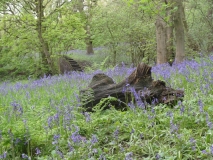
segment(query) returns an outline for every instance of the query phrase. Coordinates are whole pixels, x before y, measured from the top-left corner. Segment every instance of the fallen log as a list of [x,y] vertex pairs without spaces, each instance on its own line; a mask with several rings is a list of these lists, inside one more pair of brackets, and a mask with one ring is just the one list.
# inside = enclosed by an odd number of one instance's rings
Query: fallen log
[[[184,96],[184,91],[180,90],[176,90],[166,86],[165,82],[160,80],[154,81],[151,76],[151,67],[145,64],[141,63],[137,67],[132,73],[132,74],[121,82],[117,84],[113,81],[113,79],[104,74],[96,74],[92,79],[89,85],[86,89],[80,91],[80,96],[83,108],[88,112],[93,111],[93,107],[101,103],[105,107],[102,109],[107,109],[113,105],[116,109],[123,110],[127,110],[128,103],[133,102],[138,104],[136,105],[141,105],[145,107],[149,104],[155,103],[155,105],[162,103],[164,104],[175,105],[179,99],[180,101]],[[110,97],[115,97],[110,103],[110,105],[104,105],[103,99],[107,100],[109,96]]]
[[59,60],[59,69],[61,74],[62,74],[73,71],[82,72],[83,72],[82,68],[81,67],[78,63],[79,62],[77,62],[73,59],[65,55],[64,55],[60,57]]

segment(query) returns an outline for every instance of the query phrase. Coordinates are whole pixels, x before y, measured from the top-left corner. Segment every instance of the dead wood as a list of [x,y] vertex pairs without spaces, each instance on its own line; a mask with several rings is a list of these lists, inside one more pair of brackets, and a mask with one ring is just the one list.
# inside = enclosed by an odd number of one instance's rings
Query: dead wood
[[[151,67],[145,64],[141,63],[137,67],[132,73],[132,74],[121,82],[117,84],[113,81],[113,79],[104,74],[95,74],[87,89],[81,90],[80,95],[83,108],[87,111],[92,111],[94,106],[98,104],[101,100],[101,99],[109,97],[113,97],[117,98],[117,101],[112,101],[111,103],[116,109],[125,110],[129,102],[134,101],[134,102],[141,101],[144,105],[148,103],[150,104],[154,102],[157,104],[161,103],[166,104],[174,105],[179,99],[183,98],[184,94],[183,90],[176,90],[166,86],[165,82],[159,80],[153,81],[151,74]],[[104,109],[110,108],[110,105],[104,107]]]
[[77,62],[73,59],[65,55],[64,55],[60,57],[59,60],[59,65],[60,73],[63,74],[68,72],[75,71],[83,72],[82,68],[81,67],[78,63],[79,62]]

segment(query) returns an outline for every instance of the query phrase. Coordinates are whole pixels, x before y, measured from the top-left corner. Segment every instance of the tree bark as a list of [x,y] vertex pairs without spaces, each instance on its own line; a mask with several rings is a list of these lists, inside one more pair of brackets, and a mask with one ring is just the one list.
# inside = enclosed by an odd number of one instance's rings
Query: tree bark
[[167,39],[166,34],[167,36],[166,31],[166,23],[160,15],[157,15],[156,24],[156,31],[157,47],[157,64],[162,64],[167,62],[167,42],[166,44]]
[[50,73],[48,72],[52,73],[53,71],[53,66],[51,65],[53,65],[50,55],[51,57],[51,53],[50,53],[48,44],[45,40],[43,36],[44,31],[45,33],[45,28],[42,23],[43,23],[44,19],[45,19],[44,15],[44,11],[43,0],[36,0],[35,2],[36,10],[37,22],[36,24],[38,36],[40,43],[40,49],[42,61],[43,64],[48,71],[46,72]]
[[90,28],[89,24],[87,24],[86,29],[87,36],[86,39],[87,50],[87,54],[90,55],[94,54],[93,45],[90,32]]
[[167,61],[169,62],[173,62],[175,58],[174,49],[173,41],[174,39],[173,32],[174,28],[173,19],[172,6],[170,6],[170,5],[170,1],[172,0],[166,0],[166,4],[168,4],[169,6],[169,7],[166,8],[166,13],[167,17],[169,17],[167,24],[166,30],[167,36],[166,45],[167,43]]
[[183,12],[184,10],[183,5],[183,1],[181,0],[173,0],[174,4],[178,9],[177,10],[174,14],[174,25],[176,41],[176,51],[175,62],[178,63],[182,62],[184,60],[185,56],[185,50],[184,33],[184,24],[183,19],[184,21],[184,16]]

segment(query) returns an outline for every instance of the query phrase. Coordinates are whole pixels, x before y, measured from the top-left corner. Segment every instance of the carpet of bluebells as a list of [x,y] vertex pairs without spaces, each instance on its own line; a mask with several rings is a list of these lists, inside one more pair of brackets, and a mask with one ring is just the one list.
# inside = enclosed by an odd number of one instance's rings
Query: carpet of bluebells
[[132,67],[128,68],[124,66],[117,67],[103,71],[98,70],[92,73],[80,73],[74,72],[63,75],[48,77],[44,77],[40,79],[14,83],[8,82],[4,82],[0,84],[0,159],[10,159],[17,160],[21,159],[52,160],[108,160],[149,160],[154,159],[158,160],[205,159],[213,159],[213,70],[213,56],[206,58],[199,58],[170,66],[166,64],[152,67],[153,79],[160,79],[165,81],[167,85],[175,89],[183,89],[185,93],[184,100],[178,102],[176,106],[172,107],[161,104],[157,106],[152,103],[148,109],[142,109],[136,105],[131,105],[127,111],[119,111],[112,108],[106,111],[98,110],[93,113],[82,112],[81,105],[79,98],[79,90],[86,88],[94,74],[99,73],[104,73],[113,78],[115,82],[119,82],[129,75],[135,69]]

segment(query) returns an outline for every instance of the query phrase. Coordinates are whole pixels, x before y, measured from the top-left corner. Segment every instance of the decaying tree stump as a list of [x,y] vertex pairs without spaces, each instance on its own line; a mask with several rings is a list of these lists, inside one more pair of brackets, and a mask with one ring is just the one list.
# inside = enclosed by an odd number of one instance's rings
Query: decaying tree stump
[[63,56],[59,58],[59,65],[60,73],[63,74],[67,72],[76,71],[83,72],[83,71],[80,65],[73,59],[67,56],[63,55]]
[[[145,64],[141,63],[137,67],[135,71],[128,77],[121,82],[117,84],[113,81],[113,79],[104,74],[97,74],[93,77],[91,82],[88,87],[88,88],[80,91],[80,95],[82,104],[86,111],[92,111],[94,106],[98,104],[103,98],[114,97],[118,100],[113,100],[110,104],[113,105],[116,109],[125,110],[129,102],[133,101],[142,103],[146,108],[146,104],[150,104],[154,102],[157,104],[161,103],[166,104],[175,105],[178,101],[184,97],[184,91],[180,90],[175,90],[169,87],[166,87],[165,82],[159,80],[153,81],[151,74],[151,67]],[[108,106],[104,106],[104,110],[110,107],[110,105],[106,105]]]

